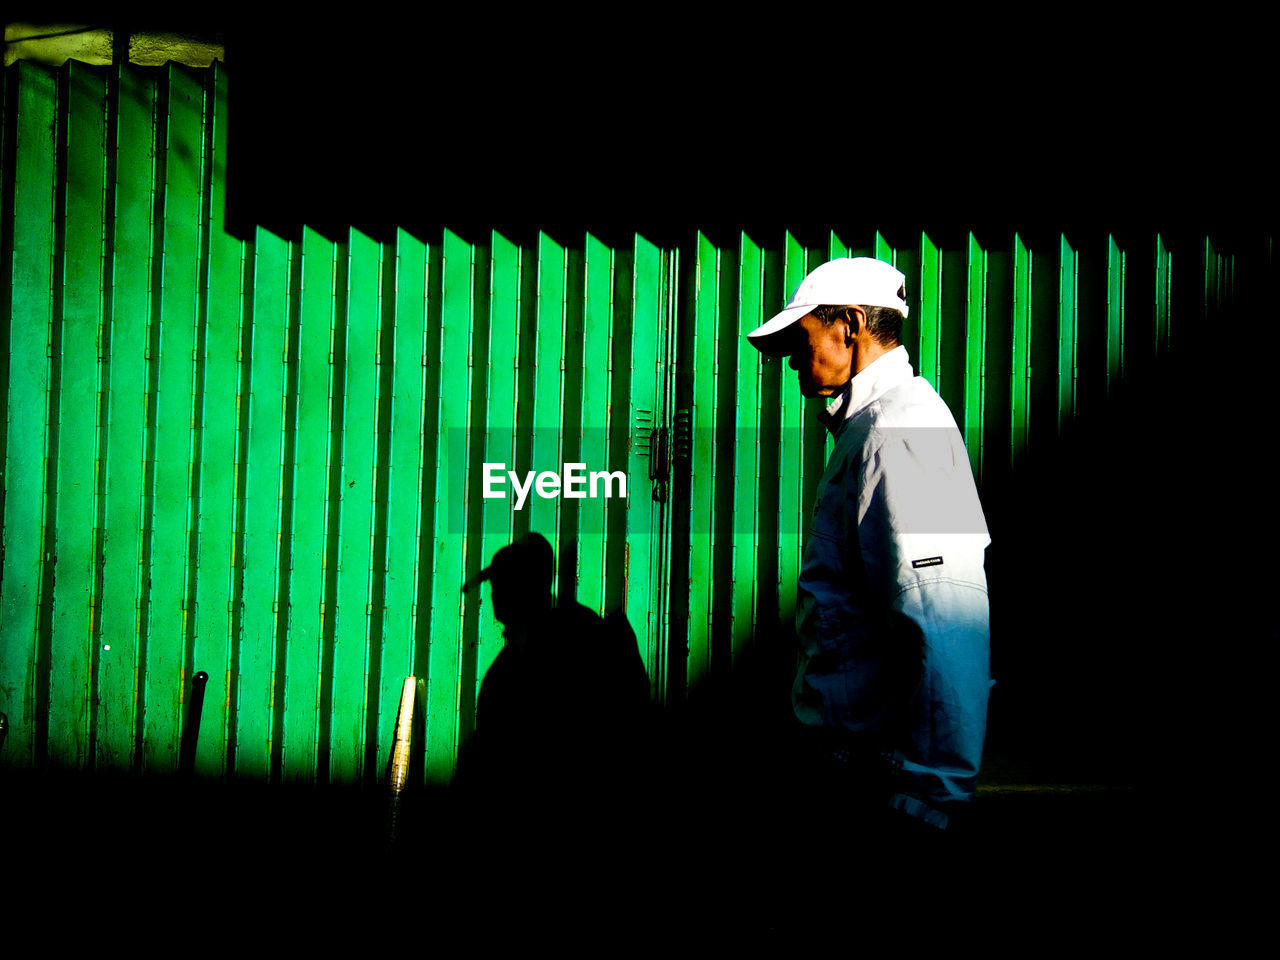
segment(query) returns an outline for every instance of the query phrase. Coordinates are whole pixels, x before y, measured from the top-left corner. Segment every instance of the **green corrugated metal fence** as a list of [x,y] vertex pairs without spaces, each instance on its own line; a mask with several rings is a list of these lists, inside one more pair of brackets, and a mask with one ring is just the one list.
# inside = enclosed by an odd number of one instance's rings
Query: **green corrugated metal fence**
[[[689,246],[665,250],[643,239],[612,247],[589,235],[567,246],[544,234],[524,245],[503,237],[373,240],[355,231],[334,241],[308,229],[293,243],[261,230],[243,242],[224,230],[227,86],[223,69],[102,70],[72,63],[56,74],[24,62],[5,72],[0,235],[2,246],[3,558],[0,564],[0,706],[12,723],[0,763],[162,771],[175,770],[188,680],[199,669],[210,674],[196,761],[201,774],[348,782],[377,776],[388,754],[403,676],[426,678],[426,778],[444,782],[473,723],[478,684],[501,645],[500,626],[460,585],[512,537],[535,529],[557,546],[559,591],[601,611],[624,606],[659,700],[675,701],[790,620],[807,519],[828,443],[782,362],[759,357],[742,336],[777,309],[808,270],[832,256],[879,255],[909,275],[908,353],[951,406],[983,478],[1097,409],[1127,373],[1167,350],[1181,327],[1232,294],[1237,264],[1205,238],[1175,251],[1162,236],[1123,246],[1116,238],[942,245],[925,233],[900,246],[881,236],[691,238]],[[533,494],[524,510],[483,496],[486,462],[540,472],[576,462],[627,475],[627,498],[548,499]]]

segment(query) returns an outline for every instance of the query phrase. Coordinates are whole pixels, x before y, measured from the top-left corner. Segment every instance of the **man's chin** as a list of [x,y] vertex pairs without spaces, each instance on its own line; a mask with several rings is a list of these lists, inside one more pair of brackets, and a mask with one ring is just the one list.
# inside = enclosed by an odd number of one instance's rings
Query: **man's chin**
[[831,388],[818,386],[812,382],[801,381],[799,385],[802,396],[806,398],[828,397],[833,395],[835,391]]

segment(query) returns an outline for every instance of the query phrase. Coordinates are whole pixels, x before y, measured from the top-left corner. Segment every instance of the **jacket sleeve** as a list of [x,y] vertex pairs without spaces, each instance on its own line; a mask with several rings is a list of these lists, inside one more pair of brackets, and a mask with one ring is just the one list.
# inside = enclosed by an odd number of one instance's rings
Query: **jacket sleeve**
[[801,573],[797,613],[800,657],[792,699],[797,716],[806,723],[840,728],[857,733],[880,732],[895,724],[900,705],[910,691],[903,691],[904,678],[918,672],[920,643],[913,623],[893,613],[884,597],[869,589],[859,539],[857,502],[860,485],[859,459],[854,457],[838,463],[821,484]]

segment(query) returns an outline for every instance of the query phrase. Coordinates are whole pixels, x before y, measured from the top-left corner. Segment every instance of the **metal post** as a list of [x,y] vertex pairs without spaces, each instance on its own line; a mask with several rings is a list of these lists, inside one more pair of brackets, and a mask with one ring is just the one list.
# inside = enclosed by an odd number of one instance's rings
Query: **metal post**
[[192,683],[192,696],[182,734],[179,757],[179,774],[187,777],[194,772],[195,755],[203,706],[205,689],[209,675],[203,670],[195,674]]

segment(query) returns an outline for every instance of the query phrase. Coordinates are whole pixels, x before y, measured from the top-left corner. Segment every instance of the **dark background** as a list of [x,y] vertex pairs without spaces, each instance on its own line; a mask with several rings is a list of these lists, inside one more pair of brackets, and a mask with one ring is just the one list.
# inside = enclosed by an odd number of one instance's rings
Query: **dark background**
[[[399,225],[430,238],[445,224],[465,234],[498,227],[517,238],[541,227],[572,241],[586,228],[605,236],[640,230],[656,242],[682,242],[696,229],[749,227],[764,240],[781,229],[880,228],[887,234],[1109,229],[1211,230],[1230,234],[1274,222],[1276,194],[1264,146],[1273,97],[1261,31],[1242,21],[1182,23],[1170,18],[1137,23],[1080,9],[1062,21],[992,10],[982,17],[928,14],[907,6],[888,11],[779,10],[748,23],[696,11],[574,5],[510,13],[451,4],[396,11],[374,2],[301,19],[267,10],[117,8],[115,21],[129,30],[179,30],[224,42],[232,80],[230,199],[233,226],[246,232],[257,222],[291,235],[305,222],[334,233],[352,224],[381,237]],[[102,24],[110,9],[72,5],[55,19]],[[9,17],[52,23],[55,10],[20,5]]]
[[246,234],[258,223],[291,237],[306,223],[333,234],[354,225],[381,239],[401,226],[429,240],[444,226],[479,240],[494,226],[518,240],[541,229],[575,244],[586,229],[610,240],[638,231],[660,244],[686,242],[694,231],[749,230],[767,244],[786,227],[802,234],[844,227],[847,241],[876,227],[891,238],[925,229],[936,237],[1060,231],[1211,231],[1226,241],[1275,224],[1276,189],[1266,144],[1274,92],[1261,28],[1238,18],[1148,18],[1141,22],[1081,8],[1054,16],[1029,9],[942,15],[914,7],[775,10],[747,22],[696,10],[574,4],[512,12],[457,4],[400,9],[376,2],[335,9],[325,17],[219,6],[16,4],[8,19],[185,32],[224,43],[232,86],[229,199],[232,228]]
[[540,227],[575,243],[586,228],[608,239],[638,230],[659,243],[686,242],[693,232],[748,228],[766,243],[787,227],[803,234],[843,227],[848,235],[911,233],[923,228],[938,236],[1044,230],[1208,230],[1234,235],[1273,220],[1276,196],[1262,141],[1268,84],[1239,45],[1228,62],[1204,63],[1202,50],[1139,45],[1085,30],[1021,38],[1017,46],[967,41],[936,24],[932,40],[890,24],[896,55],[863,38],[853,20],[821,21],[745,30],[683,16],[654,22],[637,10],[630,16],[567,13],[556,23],[530,15],[497,22],[488,10],[457,22],[385,23],[380,30],[288,23],[229,23],[228,54],[236,106],[231,137],[233,223],[264,222],[288,234],[304,222],[337,231],[352,223],[383,237],[397,224],[430,237],[442,226],[481,236],[493,225],[518,238]]

